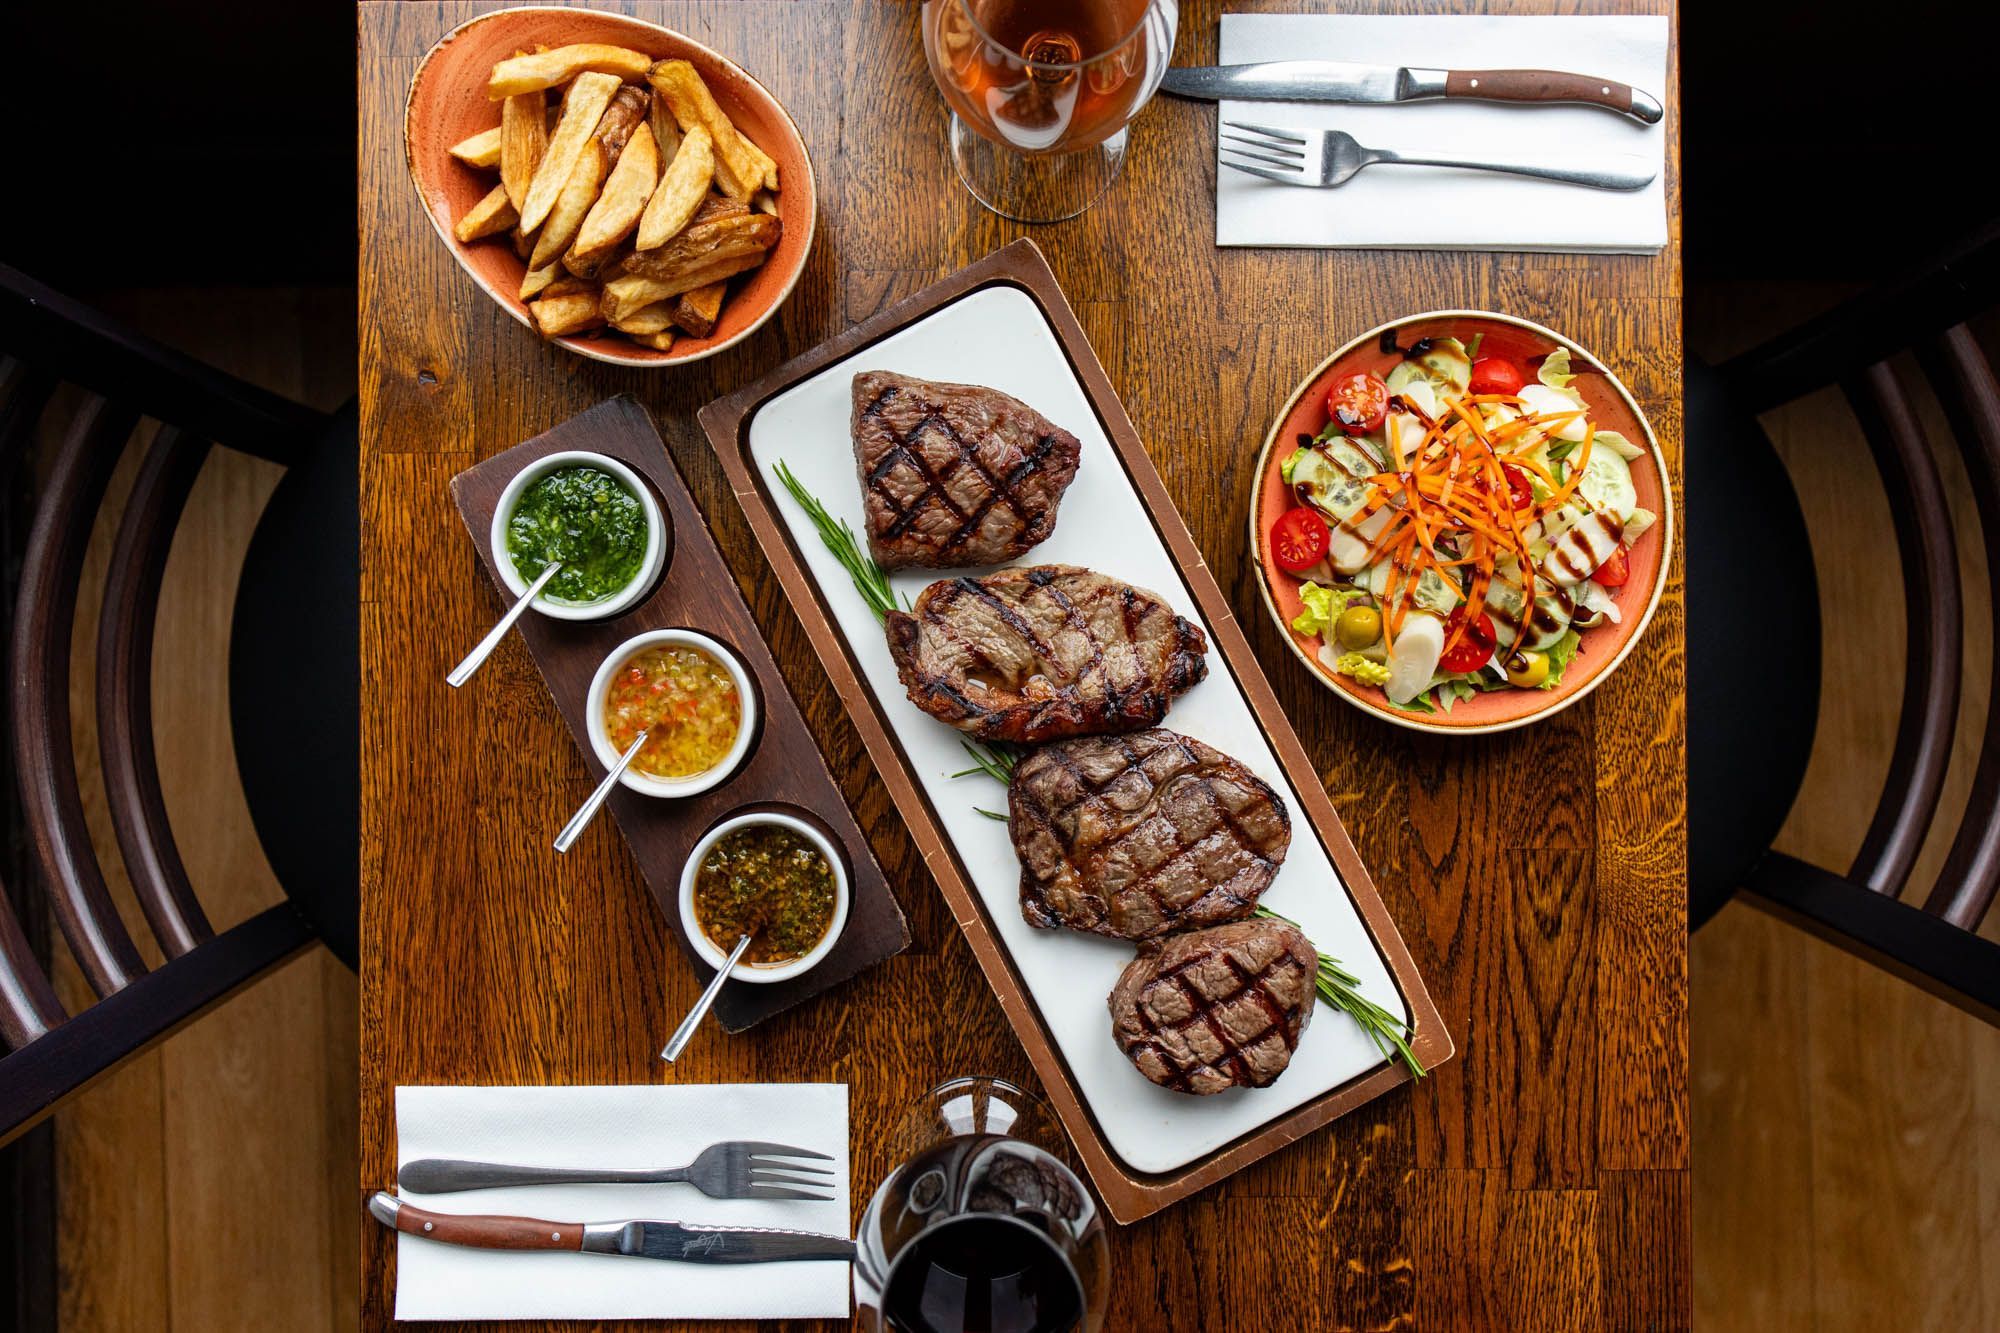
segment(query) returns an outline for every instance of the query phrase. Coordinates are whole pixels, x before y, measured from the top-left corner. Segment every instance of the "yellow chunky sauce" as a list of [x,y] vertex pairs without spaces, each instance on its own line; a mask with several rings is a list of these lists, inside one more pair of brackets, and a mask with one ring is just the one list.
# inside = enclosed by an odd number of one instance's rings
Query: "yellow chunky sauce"
[[720,661],[701,649],[683,645],[658,645],[641,650],[616,672],[607,691],[603,720],[606,736],[621,755],[643,730],[649,737],[631,767],[640,772],[658,778],[685,778],[705,773],[723,761],[734,744],[742,722],[742,702],[732,676]]
[[739,828],[723,836],[704,857],[696,876],[694,902],[697,920],[708,940],[727,953],[745,933],[753,940],[743,958],[751,964],[772,965],[788,962],[810,952],[827,933],[835,907],[834,874],[820,850],[799,834],[782,826],[764,824]]

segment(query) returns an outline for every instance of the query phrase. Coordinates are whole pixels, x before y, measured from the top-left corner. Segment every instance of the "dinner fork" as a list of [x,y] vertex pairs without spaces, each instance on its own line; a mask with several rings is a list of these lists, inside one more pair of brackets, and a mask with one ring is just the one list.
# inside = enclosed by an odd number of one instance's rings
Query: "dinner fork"
[[1366,147],[1343,131],[1271,127],[1226,121],[1226,128],[1245,132],[1220,136],[1245,148],[1221,147],[1223,164],[1244,173],[1292,185],[1320,188],[1343,185],[1364,167],[1377,164],[1437,166],[1500,172],[1613,190],[1637,190],[1651,183],[1658,173],[1645,158],[1631,154],[1617,154],[1594,159],[1527,161],[1465,160],[1413,155]]
[[770,1142],[732,1140],[707,1147],[686,1167],[650,1170],[531,1167],[434,1158],[419,1159],[403,1165],[398,1174],[399,1187],[419,1193],[443,1193],[490,1188],[552,1184],[647,1184],[690,1183],[709,1197],[727,1199],[799,1199],[829,1201],[835,1196],[790,1187],[830,1188],[829,1181],[810,1178],[834,1174],[830,1169],[776,1159],[786,1157],[825,1161],[833,1159],[826,1154]]

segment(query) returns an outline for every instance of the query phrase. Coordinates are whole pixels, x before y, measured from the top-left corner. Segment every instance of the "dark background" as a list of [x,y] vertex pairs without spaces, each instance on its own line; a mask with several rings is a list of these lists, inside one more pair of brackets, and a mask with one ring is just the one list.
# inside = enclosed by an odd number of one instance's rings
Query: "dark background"
[[[0,259],[80,296],[101,288],[206,284],[298,286],[351,282],[355,259],[354,9],[336,0],[214,0],[199,4],[113,0],[42,0],[15,8],[11,78],[17,117],[33,108],[9,143],[7,207],[0,209]],[[1992,210],[1996,79],[1984,70],[2000,28],[1994,5],[1925,0],[1863,6],[1790,0],[1684,0],[1681,27],[1686,280],[1749,278],[1861,281],[1892,271],[1967,229]]]

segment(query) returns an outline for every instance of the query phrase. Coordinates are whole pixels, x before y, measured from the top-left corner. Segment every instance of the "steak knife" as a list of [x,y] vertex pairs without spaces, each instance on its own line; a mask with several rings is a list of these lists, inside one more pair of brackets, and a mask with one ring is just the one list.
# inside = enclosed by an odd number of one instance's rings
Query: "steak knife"
[[581,1252],[710,1264],[729,1264],[805,1260],[853,1260],[855,1243],[842,1237],[800,1231],[747,1227],[691,1226],[672,1221],[637,1220],[599,1223],[560,1222],[521,1217],[438,1213],[408,1204],[387,1191],[377,1191],[368,1202],[369,1213],[386,1226],[413,1236],[457,1245],[504,1250]]
[[1614,81],[1572,73],[1543,70],[1455,70],[1396,67],[1314,60],[1297,60],[1223,66],[1169,68],[1160,88],[1178,96],[1203,100],[1293,101],[1380,104],[1436,99],[1463,99],[1539,104],[1588,104],[1610,110],[1647,124],[1659,123],[1664,112],[1659,101],[1645,92]]

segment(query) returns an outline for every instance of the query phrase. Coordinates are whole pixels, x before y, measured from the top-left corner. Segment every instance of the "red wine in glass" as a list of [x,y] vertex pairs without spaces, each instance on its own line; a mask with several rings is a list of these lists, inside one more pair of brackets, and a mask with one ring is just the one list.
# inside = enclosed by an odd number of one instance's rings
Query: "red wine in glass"
[[1005,1216],[972,1214],[947,1221],[927,1231],[897,1257],[885,1295],[884,1314],[889,1328],[899,1333],[1066,1333],[1079,1327],[1083,1314],[1083,1294],[1077,1274],[1050,1238],[1034,1227]]

